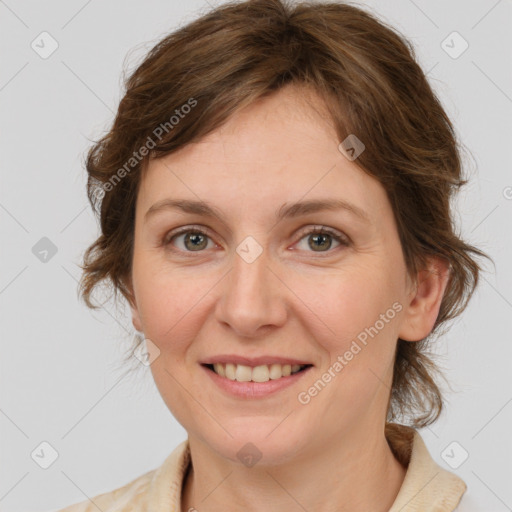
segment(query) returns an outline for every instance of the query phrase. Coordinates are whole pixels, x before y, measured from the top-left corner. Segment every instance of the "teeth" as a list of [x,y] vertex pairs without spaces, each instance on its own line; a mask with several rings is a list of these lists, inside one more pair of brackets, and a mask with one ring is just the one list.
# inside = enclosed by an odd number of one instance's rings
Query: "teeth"
[[235,379],[238,381],[243,382],[247,382],[251,380],[252,372],[251,368],[247,366],[241,365],[237,365],[236,368],[235,375]]
[[214,369],[217,374],[223,377],[227,376],[226,375],[226,369],[224,365],[218,364],[214,364]]
[[214,372],[223,377],[242,382],[266,382],[270,380],[274,380],[291,375],[302,369],[306,365],[291,365],[287,364],[283,365],[279,364],[263,365],[252,367],[244,365],[237,365],[230,363],[225,364],[216,362],[213,366]]
[[267,365],[261,365],[263,366],[258,366],[252,369],[251,376],[252,374],[252,378],[251,380],[255,382],[265,382],[269,380],[270,379],[269,374],[269,369]]
[[236,366],[233,364],[226,364],[225,369],[225,377],[231,380],[236,380],[235,376],[236,370]]

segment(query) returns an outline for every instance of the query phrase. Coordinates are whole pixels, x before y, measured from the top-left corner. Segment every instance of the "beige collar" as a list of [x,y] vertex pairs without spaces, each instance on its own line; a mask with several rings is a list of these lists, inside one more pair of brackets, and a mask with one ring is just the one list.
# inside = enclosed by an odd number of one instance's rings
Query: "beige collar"
[[[418,432],[412,428],[401,425],[391,423],[386,425],[386,437],[396,457],[407,469],[405,478],[397,496],[389,512],[453,512],[467,488],[463,480],[456,475],[440,467],[431,457],[423,440]],[[147,506],[148,512],[180,512],[181,502],[181,494],[183,479],[190,463],[190,449],[187,439],[177,446],[160,467],[153,473],[149,485]]]
[[457,506],[467,487],[465,483],[461,478],[439,466],[432,458],[419,432],[412,428],[396,424],[387,424],[386,429],[386,436],[391,447],[397,458],[407,469],[406,475],[398,494],[389,512],[452,512]]

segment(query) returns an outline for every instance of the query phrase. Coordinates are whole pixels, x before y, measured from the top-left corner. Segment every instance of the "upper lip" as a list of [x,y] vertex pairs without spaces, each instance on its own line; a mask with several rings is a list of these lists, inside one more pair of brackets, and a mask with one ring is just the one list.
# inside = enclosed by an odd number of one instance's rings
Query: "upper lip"
[[201,361],[201,364],[232,363],[232,364],[243,365],[254,367],[262,365],[280,364],[284,365],[288,364],[293,365],[308,365],[313,364],[307,361],[279,356],[275,356],[265,355],[252,358],[229,354],[224,355],[218,355],[209,357]]

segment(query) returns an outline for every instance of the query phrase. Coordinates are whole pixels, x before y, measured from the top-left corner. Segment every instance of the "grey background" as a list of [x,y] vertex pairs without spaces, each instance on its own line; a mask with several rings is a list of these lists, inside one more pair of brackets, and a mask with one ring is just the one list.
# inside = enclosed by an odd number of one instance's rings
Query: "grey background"
[[[82,159],[90,140],[97,139],[110,124],[121,96],[121,73],[125,64],[132,68],[155,42],[174,28],[189,21],[210,7],[204,0],[187,2],[152,0],[146,2],[85,0],[36,2],[0,1],[0,130],[1,179],[0,202],[1,239],[0,302],[1,349],[0,364],[0,511],[54,510],[120,486],[158,465],[187,434],[167,410],[154,385],[149,370],[124,378],[118,360],[133,331],[129,316],[109,303],[94,314],[78,301],[76,293],[82,253],[95,238],[98,228],[86,200]],[[385,0],[362,3],[413,41],[420,61],[474,159],[465,162],[472,179],[458,200],[459,222],[464,236],[495,258],[496,272],[490,265],[465,315],[457,321],[436,347],[454,391],[446,390],[447,408],[439,422],[421,432],[436,462],[464,478],[474,510],[497,511],[512,510],[512,439],[511,333],[512,327],[512,253],[511,232],[512,222],[511,121],[512,109],[511,32],[512,8],[510,0],[468,1]],[[58,42],[58,50],[44,60],[30,45],[45,30]],[[58,453],[58,459],[47,469],[42,469],[30,456],[46,440]],[[457,59],[448,55],[440,44],[455,30],[470,44]],[[43,263],[32,251],[44,236],[51,240],[58,251]],[[470,456],[455,470],[445,460],[462,460],[465,450]],[[456,52],[461,42],[447,40]]]

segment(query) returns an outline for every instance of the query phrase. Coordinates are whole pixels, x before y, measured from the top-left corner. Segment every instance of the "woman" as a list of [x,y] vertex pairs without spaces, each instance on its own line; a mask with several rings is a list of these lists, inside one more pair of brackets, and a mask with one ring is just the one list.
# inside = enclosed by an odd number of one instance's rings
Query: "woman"
[[439,327],[462,312],[477,285],[480,267],[473,257],[486,255],[460,239],[454,231],[449,200],[463,182],[458,144],[451,124],[404,38],[369,14],[353,6],[331,3],[288,5],[278,0],[251,1],[226,4],[175,32],[157,44],[129,78],[112,130],[88,152],[88,195],[101,220],[101,235],[85,254],[81,292],[89,308],[91,292],[102,281],[110,282],[130,304],[134,328],[145,337],[144,353],[139,346],[131,348],[150,367],[162,399],[189,435],[160,466],[118,489],[64,509],[68,512],[100,510],[133,511],[301,510],[314,511],[455,511],[466,488],[464,481],[434,463],[417,429],[434,423],[442,409],[443,399],[434,379],[437,368],[424,352]]

